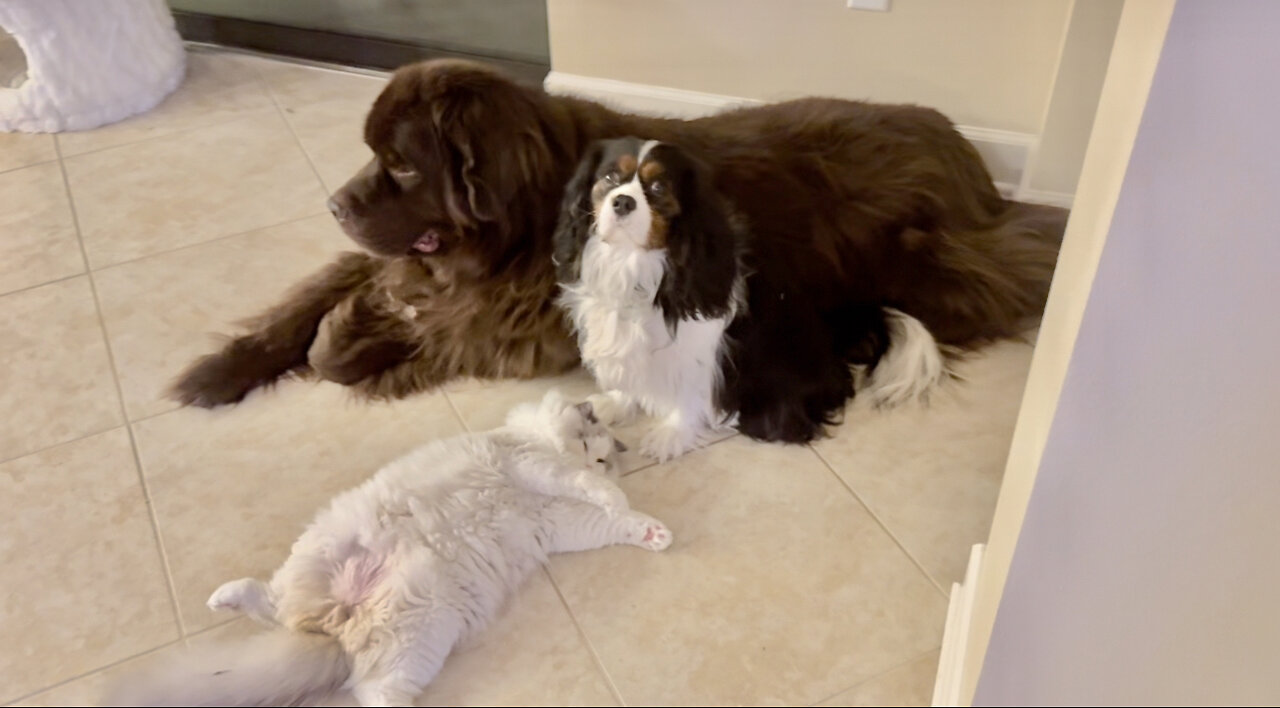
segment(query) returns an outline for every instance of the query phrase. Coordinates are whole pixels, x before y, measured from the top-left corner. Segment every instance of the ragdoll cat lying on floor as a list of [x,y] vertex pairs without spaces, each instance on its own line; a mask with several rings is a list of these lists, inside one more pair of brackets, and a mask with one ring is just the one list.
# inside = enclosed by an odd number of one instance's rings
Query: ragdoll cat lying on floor
[[623,448],[596,418],[588,403],[573,405],[552,390],[541,402],[512,409],[503,428],[432,442],[387,465],[365,483],[336,497],[303,533],[269,584],[248,577],[221,585],[208,600],[210,608],[240,611],[274,628],[241,642],[189,652],[140,676],[127,677],[108,699],[110,705],[290,705],[319,698],[348,687],[362,705],[409,705],[433,678],[456,643],[484,627],[506,598],[550,554],[628,543],[659,552],[671,544],[672,534],[660,521],[630,509],[624,493],[607,475],[616,470],[616,452]]

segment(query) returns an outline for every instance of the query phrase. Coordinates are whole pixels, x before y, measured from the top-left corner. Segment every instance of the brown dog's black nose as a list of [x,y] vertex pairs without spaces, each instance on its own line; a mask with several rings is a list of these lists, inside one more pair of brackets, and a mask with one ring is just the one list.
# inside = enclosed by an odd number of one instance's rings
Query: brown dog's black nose
[[636,201],[632,196],[623,194],[615,197],[613,201],[613,209],[619,217],[625,216],[636,209]]
[[342,222],[348,219],[349,211],[345,205],[341,203],[335,198],[331,197],[327,201],[326,205],[328,209],[333,215],[337,221]]

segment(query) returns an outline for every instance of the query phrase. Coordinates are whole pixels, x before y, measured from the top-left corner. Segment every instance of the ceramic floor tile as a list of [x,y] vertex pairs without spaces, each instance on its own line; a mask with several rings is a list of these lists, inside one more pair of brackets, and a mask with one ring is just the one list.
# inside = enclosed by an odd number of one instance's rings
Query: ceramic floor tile
[[315,514],[333,495],[366,479],[382,465],[421,444],[462,430],[443,395],[423,395],[393,404],[368,404],[352,400],[348,392],[335,385],[294,381],[235,407],[210,410],[183,408],[133,424],[139,451],[166,549],[187,631],[208,626],[218,620],[205,606],[208,595],[223,581],[249,575],[266,577],[284,560],[293,541]]
[[0,174],[0,294],[84,272],[84,263],[61,170],[55,161]]
[[4,569],[0,599],[0,635],[6,638],[0,650],[0,703],[178,638],[178,633],[160,559],[126,430],[120,428],[0,464],[0,499],[5,499],[5,513],[0,523],[0,564]]
[[37,163],[57,159],[53,134],[8,133],[0,132],[0,172],[10,170]]
[[254,58],[255,65],[272,93],[283,108],[295,108],[302,105],[339,99],[372,102],[387,80],[386,76],[373,76],[294,64],[262,58]]
[[674,532],[674,544],[661,554],[624,546],[554,558],[550,567],[571,608],[627,705],[810,704],[938,646],[946,608],[944,598],[876,522],[808,448],[762,444],[736,438],[623,478],[632,506],[664,521]]
[[122,422],[118,397],[87,276],[81,276],[0,297],[0,385],[0,418],[6,422],[0,429],[0,459],[8,459],[117,426]]
[[95,272],[99,298],[129,415],[133,420],[176,408],[178,404],[165,397],[165,391],[178,373],[197,357],[220,347],[222,336],[238,332],[237,323],[280,300],[287,289],[328,262],[340,251],[354,249],[328,213],[138,260]]
[[155,650],[132,659],[117,663],[82,677],[64,683],[10,704],[19,707],[98,706],[102,704],[109,690],[121,680],[127,680],[130,675],[147,667],[150,663],[167,657],[169,653],[183,648],[183,642],[179,640],[162,645]]
[[65,159],[83,238],[92,268],[99,268],[124,261],[325,212],[325,193],[291,132],[277,113],[238,120]]
[[966,381],[948,381],[923,405],[912,404],[888,411],[873,411],[864,400],[849,408],[843,425],[833,430],[833,437],[814,444],[816,449],[944,589],[963,578],[971,547],[987,537],[1032,354],[1031,346],[1010,340],[974,354],[957,368]]
[[930,706],[932,699],[939,654],[936,650],[921,658],[877,676],[817,704],[822,707],[889,706]]
[[247,115],[274,112],[274,106],[255,68],[247,58],[233,54],[197,51],[188,53],[186,78],[180,86],[152,111],[88,131],[62,133],[57,137],[64,157],[216,124]]
[[377,94],[375,90],[358,93],[353,97],[310,103],[284,109],[287,118],[329,192],[338,189],[372,158],[372,153],[363,141],[363,126],[365,117]]

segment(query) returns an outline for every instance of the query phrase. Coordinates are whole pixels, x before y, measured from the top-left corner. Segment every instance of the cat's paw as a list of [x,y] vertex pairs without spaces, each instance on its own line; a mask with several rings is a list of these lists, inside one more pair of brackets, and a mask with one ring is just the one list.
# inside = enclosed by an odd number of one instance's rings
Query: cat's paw
[[624,425],[632,420],[638,412],[638,407],[630,398],[618,391],[610,391],[602,394],[593,394],[587,398],[597,419],[605,426]]
[[667,423],[663,423],[645,435],[641,442],[641,453],[660,462],[665,462],[680,456],[696,447],[698,438],[697,431],[690,430],[683,426]]
[[669,529],[660,522],[652,521],[645,524],[643,528],[643,535],[639,544],[642,547],[655,552],[664,550],[669,547],[673,539],[673,535]]
[[225,583],[215,590],[209,598],[206,604],[210,610],[241,611],[248,600],[257,597],[259,590],[259,582],[251,578],[244,578]]

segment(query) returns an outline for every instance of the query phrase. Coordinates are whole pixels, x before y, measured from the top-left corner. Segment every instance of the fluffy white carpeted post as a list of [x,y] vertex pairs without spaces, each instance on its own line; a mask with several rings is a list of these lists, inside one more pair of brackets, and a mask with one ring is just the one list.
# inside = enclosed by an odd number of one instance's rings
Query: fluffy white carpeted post
[[0,88],[0,131],[51,132],[89,129],[150,110],[181,83],[185,73],[185,50],[165,0],[0,0],[0,28],[13,36],[25,54],[27,64],[26,81],[12,88]]

